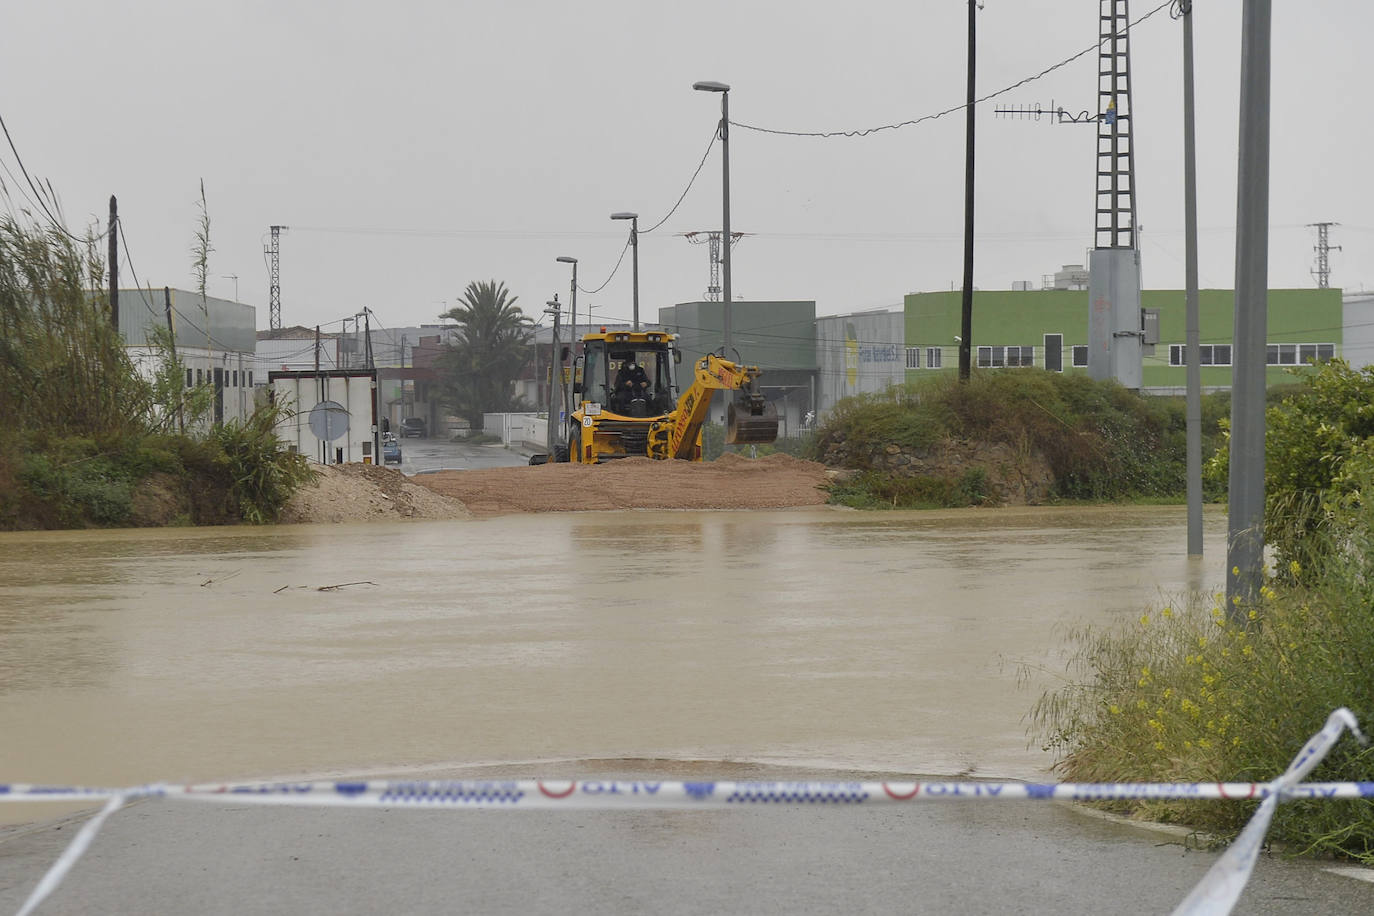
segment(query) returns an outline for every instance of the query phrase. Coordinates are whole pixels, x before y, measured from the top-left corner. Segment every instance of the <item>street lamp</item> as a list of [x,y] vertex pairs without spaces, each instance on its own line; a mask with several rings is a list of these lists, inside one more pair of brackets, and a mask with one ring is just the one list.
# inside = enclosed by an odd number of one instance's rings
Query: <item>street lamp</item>
[[727,84],[713,81],[698,81],[693,84],[693,90],[721,93],[721,117],[718,134],[722,143],[723,179],[723,224],[722,228],[723,250],[723,284],[724,294],[723,317],[723,354],[727,359],[731,343],[731,244],[728,136],[728,95],[730,88]]
[[577,282],[577,269],[578,259],[570,256],[557,256],[556,262],[572,264],[572,274],[570,300],[570,336],[573,347],[573,355],[576,356],[577,328],[577,313],[576,304]]
[[632,224],[630,241],[632,247],[633,283],[633,331],[639,331],[639,309],[637,237],[637,213],[621,211],[611,214],[611,220],[630,220]]

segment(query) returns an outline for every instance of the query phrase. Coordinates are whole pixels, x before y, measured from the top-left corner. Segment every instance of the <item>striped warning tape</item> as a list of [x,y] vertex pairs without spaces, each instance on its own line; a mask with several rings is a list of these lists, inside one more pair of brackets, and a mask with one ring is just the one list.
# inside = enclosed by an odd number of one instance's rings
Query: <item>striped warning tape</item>
[[1347,728],[1362,742],[1367,742],[1350,710],[1342,708],[1332,712],[1323,728],[1307,742],[1280,778],[1268,783],[1135,783],[1035,784],[1004,782],[777,782],[597,780],[423,781],[363,781],[250,783],[178,786],[159,784],[119,789],[0,783],[0,801],[108,801],[99,814],[88,821],[33,891],[19,913],[27,916],[57,887],[94,838],[106,818],[129,800],[148,797],[234,803],[376,807],[543,808],[625,808],[742,807],[762,805],[863,805],[951,799],[1008,799],[1081,801],[1193,799],[1256,800],[1261,802],[1245,829],[1174,912],[1174,916],[1224,916],[1230,912],[1248,880],[1278,803],[1294,799],[1374,798],[1374,782],[1302,783]]
[[868,782],[777,781],[545,780],[440,780],[432,781],[361,781],[249,783],[179,786],[158,784],[118,789],[15,784],[0,784],[0,802],[97,801],[118,796],[127,798],[156,797],[234,803],[367,807],[574,808],[582,809],[716,807],[805,804],[866,805],[923,801],[980,799],[1090,801],[1141,800],[1262,800],[1277,794],[1281,800],[1374,798],[1374,782],[1320,782],[1278,787],[1271,783],[1072,783],[1046,784],[976,781]]

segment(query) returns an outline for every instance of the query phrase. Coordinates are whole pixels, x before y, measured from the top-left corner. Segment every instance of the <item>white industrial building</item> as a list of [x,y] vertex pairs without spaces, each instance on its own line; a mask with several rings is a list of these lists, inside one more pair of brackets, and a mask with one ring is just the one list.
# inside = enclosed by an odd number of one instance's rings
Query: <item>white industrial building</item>
[[186,368],[186,386],[212,385],[215,393],[208,421],[216,423],[248,417],[255,405],[253,386],[265,384],[265,374],[255,365],[255,307],[179,289],[123,289],[119,291],[119,330],[136,368],[147,377],[152,377],[161,356],[153,340],[153,328],[171,328],[177,355]]

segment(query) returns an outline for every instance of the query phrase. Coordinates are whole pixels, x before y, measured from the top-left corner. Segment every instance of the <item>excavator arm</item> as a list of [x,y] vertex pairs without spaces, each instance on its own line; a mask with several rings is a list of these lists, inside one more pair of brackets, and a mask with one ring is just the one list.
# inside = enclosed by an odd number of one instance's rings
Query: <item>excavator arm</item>
[[667,426],[667,458],[693,459],[702,426],[706,421],[713,392],[717,390],[737,390],[741,394],[729,404],[727,424],[727,443],[759,443],[776,441],[778,423],[776,414],[763,395],[756,390],[755,381],[761,371],[756,367],[743,366],[709,353],[696,363],[693,384],[683,393],[674,412],[661,423]]

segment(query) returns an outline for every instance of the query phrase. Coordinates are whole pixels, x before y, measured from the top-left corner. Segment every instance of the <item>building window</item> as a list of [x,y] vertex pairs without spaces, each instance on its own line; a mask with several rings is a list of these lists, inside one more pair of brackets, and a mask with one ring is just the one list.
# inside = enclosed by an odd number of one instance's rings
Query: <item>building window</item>
[[[1199,346],[1199,366],[1230,366],[1232,359],[1232,345],[1210,345],[1204,344]],[[1171,366],[1186,366],[1186,346],[1177,344],[1170,345],[1169,362]]]
[[979,368],[1022,367],[1034,365],[1034,348],[1027,346],[993,346],[989,347],[979,346],[978,351],[977,364]]
[[1267,344],[1266,364],[1272,366],[1307,365],[1316,362],[1330,361],[1334,356],[1334,344],[1271,344]]
[[253,387],[253,370],[249,369],[251,370],[247,370],[247,387]]
[[916,347],[905,347],[906,364],[906,368],[911,369],[916,369],[920,368],[920,348]]
[[232,370],[232,382],[231,387],[235,388],[239,387],[239,375],[238,370]]
[[196,386],[202,385],[204,381],[203,370],[197,367],[196,372]]
[[926,365],[928,369],[937,369],[942,368],[942,349],[939,347],[930,347],[926,349]]
[[193,383],[193,370],[190,368],[186,368],[186,387],[188,388],[192,387]]
[[1084,368],[1088,366],[1088,346],[1084,345],[1076,345],[1072,347],[1072,367]]

